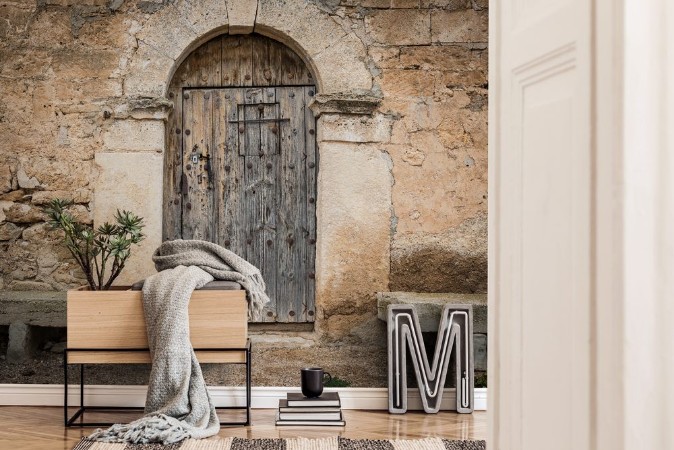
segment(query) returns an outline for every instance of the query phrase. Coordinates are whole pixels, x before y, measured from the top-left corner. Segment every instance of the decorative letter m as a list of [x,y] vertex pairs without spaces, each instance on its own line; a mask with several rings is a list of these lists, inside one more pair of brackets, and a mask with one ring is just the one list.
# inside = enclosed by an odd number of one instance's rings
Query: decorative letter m
[[438,329],[436,345],[432,365],[429,364],[417,313],[412,305],[388,305],[389,397],[389,412],[394,413],[404,413],[407,409],[407,372],[406,368],[407,348],[409,348],[415,371],[421,398],[425,412],[434,414],[439,411],[452,350],[455,356],[456,388],[456,410],[460,413],[471,413],[473,409],[473,396],[474,384],[472,338],[472,305],[446,305],[443,310]]

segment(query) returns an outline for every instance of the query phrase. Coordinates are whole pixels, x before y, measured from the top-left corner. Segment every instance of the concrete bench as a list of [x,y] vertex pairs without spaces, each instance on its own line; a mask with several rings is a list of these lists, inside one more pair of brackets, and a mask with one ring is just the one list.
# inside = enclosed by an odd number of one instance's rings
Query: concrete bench
[[9,326],[9,339],[6,358],[8,362],[21,362],[31,357],[37,348],[44,335],[39,327],[45,328],[66,327],[66,292],[12,291],[0,291],[0,326]]
[[406,292],[377,292],[378,318],[383,321],[387,322],[387,310],[389,305],[413,305],[417,313],[422,332],[436,332],[438,328],[443,309],[446,304],[470,304],[473,308],[473,333],[474,367],[476,371],[487,371],[487,294],[426,293]]

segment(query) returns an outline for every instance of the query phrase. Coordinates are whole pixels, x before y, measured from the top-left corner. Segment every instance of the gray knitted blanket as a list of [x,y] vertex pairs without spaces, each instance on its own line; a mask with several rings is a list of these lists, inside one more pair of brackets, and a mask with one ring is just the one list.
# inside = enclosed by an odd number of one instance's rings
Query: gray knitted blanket
[[188,304],[192,291],[215,279],[238,282],[247,291],[249,318],[256,318],[269,300],[265,292],[265,284],[258,269],[233,253],[213,243],[194,240],[177,240],[163,243],[154,253],[153,258],[158,273],[148,278],[143,285],[143,304],[152,364],[144,417],[129,424],[116,424],[106,430],[98,430],[89,438],[104,442],[149,443],[171,444],[189,438],[198,439],[216,435],[219,430],[219,423],[214,406],[208,394],[202,372],[189,339]]

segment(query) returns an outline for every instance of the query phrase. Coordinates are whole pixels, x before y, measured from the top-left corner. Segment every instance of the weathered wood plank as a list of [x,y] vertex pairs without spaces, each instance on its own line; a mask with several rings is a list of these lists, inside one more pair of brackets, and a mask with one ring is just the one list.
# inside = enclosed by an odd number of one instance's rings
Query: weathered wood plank
[[281,85],[300,85],[311,84],[312,82],[309,71],[304,63],[296,53],[286,46],[281,46],[279,52],[283,55],[282,62],[282,70]]
[[[278,295],[277,276],[277,269],[278,252],[283,249],[281,240],[277,234],[277,228],[278,206],[276,202],[278,186],[280,157],[278,153],[278,122],[266,122],[260,124],[261,161],[264,166],[264,175],[265,187],[262,199],[264,223],[264,239],[265,243],[263,259],[261,267],[267,287],[267,292],[271,300],[263,313],[264,321],[274,322],[277,318],[277,299]],[[266,103],[261,109],[261,119],[275,119],[279,117],[279,109],[276,103],[276,92],[274,88],[262,88],[263,94],[262,102]]]
[[183,92],[185,110],[184,131],[185,135],[183,153],[183,173],[186,180],[187,192],[183,204],[183,239],[199,239],[209,241],[213,239],[213,192],[209,178],[209,166],[210,148],[212,140],[212,107],[210,90],[189,89]]
[[237,50],[237,63],[240,68],[240,73],[242,77],[240,80],[240,86],[252,86],[253,66],[253,37],[246,35],[240,36],[240,44]]
[[240,72],[238,61],[238,48],[240,45],[240,40],[238,36],[222,40],[221,49],[221,86],[242,86],[243,77]]
[[281,125],[281,163],[280,184],[277,197],[279,241],[283,246],[278,255],[278,300],[277,305],[278,321],[297,322],[302,312],[306,272],[302,266],[300,258],[300,227],[306,215],[305,199],[306,191],[304,160],[305,138],[303,105],[304,101],[303,87],[277,88],[277,100],[280,105],[281,117],[291,119]]
[[270,39],[254,39],[252,41],[252,86],[267,86],[271,77],[271,71],[269,61],[269,53]]
[[214,133],[216,142],[222,142],[219,169],[221,175],[216,181],[217,190],[216,197],[219,204],[219,215],[215,218],[218,231],[217,243],[229,249],[243,258],[247,260],[247,234],[245,228],[245,223],[243,199],[243,192],[245,163],[244,158],[239,156],[238,143],[239,137],[238,124],[229,122],[238,120],[238,111],[237,104],[244,104],[244,91],[240,89],[219,89],[218,94],[220,100],[218,109],[214,109]]
[[301,247],[303,253],[301,257],[302,263],[307,273],[303,303],[302,321],[315,322],[315,267],[316,245],[316,214],[317,192],[318,156],[316,141],[316,128],[317,124],[314,116],[308,105],[315,94],[315,86],[304,87],[305,152],[306,194],[305,199],[306,213],[302,236],[303,241]]
[[179,239],[182,235],[182,201],[180,180],[182,175],[182,151],[175,151],[182,148],[182,128],[177,118],[182,118],[182,90],[178,85],[172,84],[169,89],[168,96],[173,102],[174,106],[169,113],[166,130],[166,150],[163,163],[164,172],[163,205],[162,240],[169,240]]
[[220,38],[209,41],[195,50],[186,60],[181,66],[181,70],[178,71],[182,80],[181,87],[203,87],[218,86],[221,81],[221,70],[222,46],[223,40]]
[[[250,242],[248,249],[248,261],[261,270],[263,278],[267,279],[267,274],[264,265],[264,259],[268,244],[265,238],[265,204],[264,199],[267,188],[265,177],[265,162],[261,153],[260,130],[260,123],[253,120],[259,119],[262,113],[255,105],[263,100],[264,93],[258,88],[246,89],[244,99],[246,105],[239,105],[239,118],[243,110],[243,119],[253,121],[244,125],[239,123],[239,129],[244,128],[244,139],[238,142],[245,147],[239,149],[239,155],[243,155],[246,162],[244,181],[245,191],[243,200],[244,204],[245,224],[247,232],[247,238]],[[269,246],[273,247],[274,242],[271,241]]]

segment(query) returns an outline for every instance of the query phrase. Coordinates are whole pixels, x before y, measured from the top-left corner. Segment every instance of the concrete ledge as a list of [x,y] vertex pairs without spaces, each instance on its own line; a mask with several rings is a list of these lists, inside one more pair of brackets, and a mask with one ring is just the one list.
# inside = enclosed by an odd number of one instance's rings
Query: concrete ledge
[[487,294],[428,293],[403,292],[377,292],[378,318],[383,321],[387,321],[387,309],[389,304],[398,304],[415,305],[422,332],[433,332],[437,331],[443,306],[447,304],[473,304],[473,334],[487,334]]
[[33,326],[52,327],[66,327],[66,292],[10,291],[0,291],[0,304],[2,304],[0,311],[0,325],[8,325],[16,323],[20,323]]

